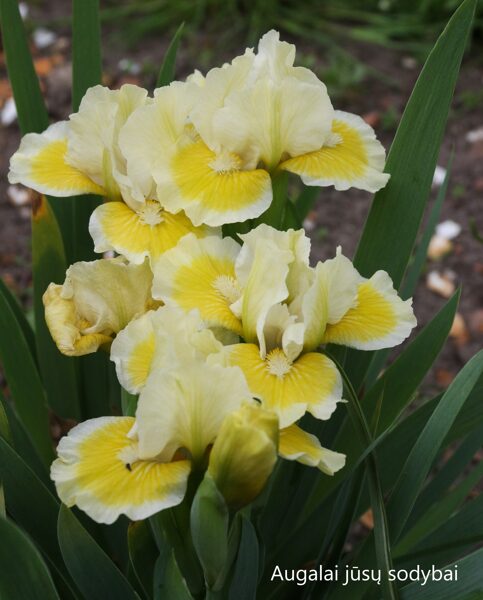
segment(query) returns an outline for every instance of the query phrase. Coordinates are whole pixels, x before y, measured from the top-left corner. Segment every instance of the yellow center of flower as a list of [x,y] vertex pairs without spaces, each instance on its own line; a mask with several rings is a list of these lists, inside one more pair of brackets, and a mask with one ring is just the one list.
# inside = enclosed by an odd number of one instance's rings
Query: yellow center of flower
[[233,153],[227,152],[223,152],[217,155],[215,159],[209,163],[209,167],[218,173],[226,173],[240,170],[242,165],[242,161],[240,157]]
[[137,211],[139,216],[142,223],[151,226],[155,226],[159,224],[164,221],[163,214],[163,209],[160,204],[160,203],[154,200],[147,200],[144,207]]
[[274,348],[267,356],[266,359],[266,363],[269,373],[278,377],[282,378],[291,370],[292,364],[286,356],[282,349],[278,348]]
[[236,302],[239,298],[241,294],[240,288],[237,282],[233,277],[226,275],[220,275],[215,278],[212,284],[214,288],[218,291],[229,304]]

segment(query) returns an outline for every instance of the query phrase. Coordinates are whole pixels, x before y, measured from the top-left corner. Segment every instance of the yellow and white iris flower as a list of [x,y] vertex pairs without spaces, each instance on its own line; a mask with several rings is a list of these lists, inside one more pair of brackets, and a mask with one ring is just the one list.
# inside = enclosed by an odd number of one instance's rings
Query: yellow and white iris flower
[[125,327],[134,318],[160,305],[151,298],[152,272],[147,262],[140,265],[129,264],[122,257],[112,259],[105,259],[89,262],[79,262],[74,264],[67,270],[65,282],[61,285],[51,283],[44,294],[45,318],[51,334],[57,346],[62,353],[71,356],[78,356],[94,352],[101,346],[109,347],[114,336]]
[[[184,210],[195,225],[207,224],[213,226],[250,219],[261,215],[272,202],[272,177],[279,169],[298,174],[307,185],[324,186],[333,185],[338,191],[354,187],[372,192],[384,187],[390,175],[383,173],[385,152],[370,126],[356,115],[333,109],[326,87],[310,70],[294,66],[295,46],[280,41],[278,32],[270,31],[260,41],[257,54],[249,49],[230,63],[213,69],[204,77],[197,71],[183,87],[176,83],[177,104],[165,100],[170,93],[165,89],[159,91],[152,104],[137,109],[129,119],[120,136],[120,146],[127,160],[127,172],[133,179],[140,175],[147,181],[153,177],[157,185],[157,198],[173,213]],[[167,148],[164,131],[170,126],[175,144]]]
[[[142,393],[151,372],[166,365],[181,369],[185,363],[202,359],[211,364],[219,364],[229,366],[227,359],[229,351],[237,346],[232,345],[224,346],[215,336],[213,332],[201,318],[198,310],[192,310],[187,313],[175,306],[163,306],[132,321],[117,337],[112,346],[111,353],[121,385],[132,393]],[[342,455],[323,448],[317,438],[302,431],[296,425],[286,426],[281,424],[280,418],[281,410],[262,401],[262,408],[276,415],[278,425],[285,427],[280,432],[279,455],[290,460],[297,460],[306,465],[317,466],[325,473],[332,474],[342,467],[345,459]],[[340,379],[337,371],[331,370],[330,377],[337,378],[337,385],[340,389]],[[323,409],[327,415],[335,408],[335,401],[332,407]],[[250,380],[242,365],[236,365],[241,367],[249,386]],[[340,390],[332,394],[336,399],[340,398]],[[325,389],[331,385],[326,383],[321,385]],[[328,407],[331,402],[327,398],[325,403]],[[250,385],[251,394],[256,395],[254,391]],[[251,346],[248,344],[241,344],[238,346]],[[323,371],[317,374],[324,377]],[[325,357],[317,353],[325,361]]]
[[[410,300],[402,301],[398,296],[387,273],[380,271],[369,279],[361,277],[350,261],[338,250],[336,258],[318,264],[314,269],[309,266],[310,243],[302,231],[279,232],[264,224],[242,236],[244,246],[238,247],[230,240],[195,239],[189,236],[161,257],[154,270],[153,296],[167,304],[187,310],[197,307],[209,325],[225,326],[241,336],[244,342],[227,345],[221,353],[227,364],[239,366],[244,373],[253,394],[260,398],[264,407],[277,413],[282,429],[291,427],[307,412],[320,419],[329,419],[342,397],[342,386],[340,374],[331,360],[316,350],[321,344],[334,343],[367,350],[391,347],[403,341],[416,324]],[[220,293],[220,281],[225,282],[224,293]]]
[[240,369],[229,368],[193,361],[184,365],[183,369],[157,369],[152,372],[140,396],[136,417],[103,417],[86,421],[75,427],[60,442],[57,449],[58,457],[51,467],[51,476],[55,483],[59,497],[68,506],[76,505],[97,522],[111,523],[123,514],[134,520],[144,519],[162,510],[180,504],[185,494],[189,475],[192,469],[202,469],[209,449],[214,442],[226,416],[238,410],[246,400],[250,403],[250,394]]
[[[155,334],[151,355],[145,346],[142,353],[126,339],[115,339],[119,350],[126,341],[134,357],[138,352],[138,363],[147,360],[135,417],[105,417],[89,420],[75,427],[60,441],[51,471],[60,499],[69,506],[76,505],[98,522],[111,523],[123,513],[133,520],[144,519],[159,511],[179,504],[185,495],[189,474],[194,470],[202,473],[207,469],[229,504],[239,506],[250,502],[262,489],[275,464],[278,444],[278,418],[264,409],[253,399],[241,369],[210,363],[207,359],[209,353],[219,351],[219,344],[210,330],[203,328],[199,316],[194,313],[186,316],[179,310],[162,307],[131,322],[123,333],[140,340],[139,331],[145,326],[147,338]],[[114,358],[117,366],[123,362],[127,352]],[[124,363],[120,381],[125,382],[125,373],[131,373]]]
[[70,116],[69,120],[53,124],[42,134],[30,133],[23,137],[19,149],[11,158],[9,177],[10,183],[21,183],[42,193],[60,197],[82,194],[98,194],[109,200],[95,209],[91,217],[89,229],[94,242],[96,252],[115,251],[137,264],[141,264],[146,256],[155,260],[163,251],[176,245],[177,241],[190,231],[203,236],[206,228],[196,228],[182,211],[175,215],[166,211],[152,191],[134,178],[127,176],[125,159],[119,147],[120,133],[128,118],[137,109],[150,104],[152,100],[147,97],[147,90],[128,84],[115,91],[98,85],[89,89],[82,100],[78,112]]

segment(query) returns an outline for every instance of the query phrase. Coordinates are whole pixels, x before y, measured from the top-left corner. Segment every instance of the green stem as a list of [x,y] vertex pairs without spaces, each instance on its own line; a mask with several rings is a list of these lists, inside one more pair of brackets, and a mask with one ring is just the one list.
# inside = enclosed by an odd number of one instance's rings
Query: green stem
[[286,207],[288,199],[287,194],[287,188],[288,174],[283,171],[275,171],[271,177],[272,181],[273,199],[268,209],[259,217],[254,222],[254,227],[255,227],[263,223],[271,226],[277,229],[282,229],[285,219]]
[[[392,560],[390,546],[390,540],[382,487],[379,477],[375,451],[368,455],[365,462],[374,521],[374,529],[375,547],[378,564],[382,567],[383,583],[383,598],[389,600],[395,600],[399,598],[398,592],[393,582],[389,581],[388,573],[392,568]],[[371,445],[374,441],[357,395],[345,371],[335,358],[329,355],[341,373],[350,401],[347,405],[350,417],[363,445]]]

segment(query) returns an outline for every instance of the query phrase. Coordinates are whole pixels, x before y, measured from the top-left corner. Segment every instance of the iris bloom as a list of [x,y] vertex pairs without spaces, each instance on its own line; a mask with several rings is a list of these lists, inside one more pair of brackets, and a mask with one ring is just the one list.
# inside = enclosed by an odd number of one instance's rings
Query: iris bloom
[[[153,343],[155,367],[146,369],[135,417],[105,417],[89,420],[75,427],[60,441],[51,471],[60,499],[69,506],[76,505],[98,522],[111,523],[122,513],[134,520],[144,519],[159,511],[176,505],[183,499],[191,470],[205,471],[208,466],[210,475],[231,504],[244,504],[250,501],[263,487],[275,463],[278,440],[278,421],[276,415],[264,410],[252,398],[241,369],[212,364],[206,358],[220,347],[212,332],[202,326],[199,316],[193,314],[186,317],[180,312],[162,307],[153,322],[159,326],[147,334],[154,332],[157,341]],[[126,340],[126,331],[136,336],[135,320],[124,332],[124,340],[116,339],[118,350]],[[244,436],[242,449],[233,447],[240,444],[240,436]],[[148,321],[145,315],[138,320],[146,325]],[[124,359],[117,357],[118,364]]]
[[219,355],[222,362],[242,368],[252,393],[261,400],[264,407],[277,413],[282,431],[280,447],[302,441],[310,448],[311,442],[295,423],[307,412],[320,419],[329,419],[342,397],[341,377],[333,362],[317,350],[321,344],[334,343],[365,350],[372,350],[395,346],[406,338],[416,323],[411,306],[411,300],[402,301],[398,296],[387,273],[379,271],[369,279],[361,277],[350,261],[338,250],[335,258],[318,264],[313,269],[309,265],[310,242],[302,230],[284,232],[262,225],[243,236],[243,247],[238,246],[231,240],[206,238],[200,241],[189,235],[159,259],[154,271],[153,296],[169,306],[176,306],[186,311],[196,307],[209,325],[226,327],[242,337],[243,342],[226,345]]
[[147,262],[140,265],[129,264],[122,257],[112,259],[105,259],[89,262],[79,262],[74,264],[67,270],[65,282],[61,285],[51,283],[44,294],[45,318],[51,334],[60,351],[65,355],[78,356],[94,352],[101,346],[109,347],[115,334],[122,330],[132,319],[159,305],[151,296],[152,272]]
[[91,217],[89,228],[97,253],[112,250],[125,256],[132,262],[139,264],[148,256],[155,259],[166,249],[175,246],[178,240],[188,232],[203,236],[205,228],[195,228],[182,211],[175,215],[166,211],[164,207],[156,198],[152,189],[142,189],[134,177],[127,178],[125,159],[119,148],[120,131],[128,118],[135,109],[149,104],[152,100],[147,98],[147,91],[134,85],[125,85],[119,90],[110,90],[101,86],[90,88],[84,96],[78,112],[70,116],[69,120],[53,124],[42,134],[30,133],[23,137],[19,149],[11,159],[9,177],[10,183],[21,183],[42,193],[60,197],[82,194],[98,194],[110,201],[96,208]]
[[[153,178],[157,187],[157,198],[173,213],[184,210],[195,225],[205,223],[213,226],[255,218],[265,211],[272,201],[272,176],[279,170],[298,174],[306,185],[325,186],[333,185],[338,191],[353,187],[374,192],[385,186],[389,176],[383,173],[385,152],[370,126],[359,117],[333,108],[325,85],[308,69],[293,66],[296,46],[280,41],[278,32],[270,31],[260,41],[257,54],[249,49],[230,63],[210,70],[205,78],[197,71],[183,87],[178,83],[172,91],[160,90],[153,102],[134,111],[120,134],[120,146],[127,161],[127,174],[133,179],[141,178],[147,186]],[[169,125],[174,144],[167,145],[165,131]]]
[[[213,334],[200,317],[199,311],[193,310],[185,314],[179,308],[164,306],[155,311],[151,311],[132,321],[117,337],[112,346],[111,358],[115,363],[118,376],[122,386],[132,393],[142,393],[151,373],[160,365],[174,365],[179,369],[194,356],[203,356],[208,363],[229,366],[225,353],[236,346],[224,346]],[[276,405],[262,401],[262,407],[277,416],[277,421],[281,429],[280,434],[279,455],[290,460],[297,460],[304,464],[317,467],[324,472],[331,475],[344,466],[345,456],[322,447],[317,438],[303,431],[295,425],[289,426],[279,418],[283,413]],[[320,416],[329,418],[341,393],[340,377],[336,369],[330,367],[314,374],[323,378],[327,370],[328,380],[322,383],[322,389],[329,392],[321,401]],[[191,356],[179,355],[171,340],[185,340],[184,348],[191,348]],[[313,353],[316,358],[321,357],[324,367],[328,359],[322,355]],[[246,379],[250,385],[249,376],[244,372]],[[255,393],[250,386],[251,394]]]

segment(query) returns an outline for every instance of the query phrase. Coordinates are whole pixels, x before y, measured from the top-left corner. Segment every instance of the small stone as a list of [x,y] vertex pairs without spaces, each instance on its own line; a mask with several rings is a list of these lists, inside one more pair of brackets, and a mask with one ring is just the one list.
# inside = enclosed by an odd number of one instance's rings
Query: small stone
[[461,346],[467,344],[470,338],[470,337],[464,318],[458,311],[455,315],[452,326],[448,335],[454,339],[458,346]]
[[430,260],[438,260],[451,252],[453,248],[453,244],[450,240],[438,235],[434,235],[431,239],[428,249],[427,255]]
[[440,187],[443,183],[446,177],[447,170],[441,166],[437,165],[434,172],[432,184],[433,187]]
[[55,33],[45,28],[40,28],[34,29],[32,36],[34,43],[37,47],[37,48],[42,49],[46,48],[54,43],[56,39]]
[[14,123],[17,118],[17,112],[15,102],[12,96],[6,100],[1,113],[1,118],[0,118],[2,125],[6,127]]
[[480,127],[475,129],[468,132],[465,137],[466,141],[472,144],[483,141],[483,127]]
[[436,271],[432,271],[427,274],[426,282],[427,288],[437,294],[445,298],[451,297],[455,290],[455,285],[452,279],[447,272],[442,275]]
[[436,235],[440,236],[448,240],[452,240],[460,234],[462,228],[459,224],[454,221],[450,220],[446,220],[438,224],[436,228]]
[[27,205],[30,205],[31,196],[28,190],[22,186],[18,185],[10,185],[7,189],[7,194],[8,198],[12,205],[19,207]]
[[25,20],[28,15],[29,12],[29,8],[26,2],[20,2],[19,5],[19,11],[22,19]]
[[417,61],[414,57],[408,56],[406,56],[402,58],[401,63],[404,68],[410,70],[414,70],[418,65]]

